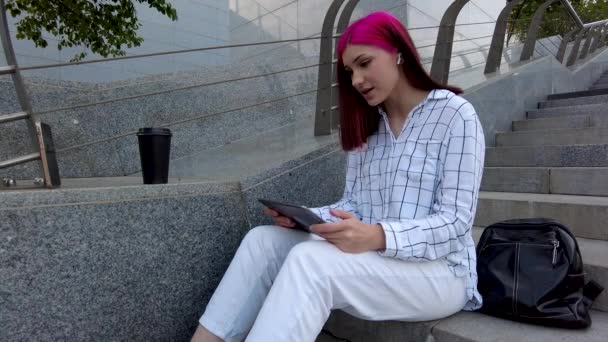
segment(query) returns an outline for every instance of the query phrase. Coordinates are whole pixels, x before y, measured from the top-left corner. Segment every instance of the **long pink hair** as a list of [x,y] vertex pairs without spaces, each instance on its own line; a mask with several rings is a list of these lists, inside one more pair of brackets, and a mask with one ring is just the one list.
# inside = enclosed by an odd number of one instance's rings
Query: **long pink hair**
[[366,101],[352,85],[350,74],[345,70],[342,56],[348,44],[369,45],[381,48],[391,53],[401,52],[403,61],[402,67],[407,80],[414,87],[422,90],[447,89],[459,95],[463,91],[456,87],[440,84],[432,79],[424,69],[422,65],[414,44],[407,30],[397,18],[386,12],[379,11],[370,14],[352,23],[344,32],[340,38],[337,49],[338,55],[337,70],[340,106],[340,125],[341,143],[344,150],[349,151],[361,147],[367,142],[367,138],[378,129],[379,119],[377,108],[368,105]]

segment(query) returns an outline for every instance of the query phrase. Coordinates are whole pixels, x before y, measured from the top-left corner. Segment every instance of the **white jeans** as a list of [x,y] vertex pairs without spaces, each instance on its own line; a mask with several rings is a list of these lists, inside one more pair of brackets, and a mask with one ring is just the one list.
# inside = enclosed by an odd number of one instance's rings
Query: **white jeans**
[[388,320],[421,321],[443,318],[461,310],[467,301],[465,279],[456,277],[449,269],[445,260],[425,262],[409,262],[380,256],[375,252],[352,254],[343,252],[333,245],[317,236],[276,226],[261,226],[251,230],[243,240],[199,322],[212,333],[226,341],[295,341],[314,342],[333,309],[340,309],[354,316],[368,320]]

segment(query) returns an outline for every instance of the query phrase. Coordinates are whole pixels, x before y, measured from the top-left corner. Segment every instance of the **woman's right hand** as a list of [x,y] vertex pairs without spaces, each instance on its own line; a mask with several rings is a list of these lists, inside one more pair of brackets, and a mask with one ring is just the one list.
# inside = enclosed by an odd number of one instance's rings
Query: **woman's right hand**
[[277,212],[268,208],[264,208],[264,214],[272,217],[276,225],[288,228],[292,228],[296,225],[294,221],[287,217],[281,215]]

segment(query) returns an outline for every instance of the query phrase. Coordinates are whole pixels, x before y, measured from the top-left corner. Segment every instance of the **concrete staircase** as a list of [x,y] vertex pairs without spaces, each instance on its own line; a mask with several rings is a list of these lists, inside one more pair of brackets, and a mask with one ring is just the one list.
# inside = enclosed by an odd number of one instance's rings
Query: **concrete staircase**
[[[608,288],[608,186],[608,94],[600,92],[608,92],[608,72],[598,79],[588,93],[582,92],[551,95],[547,101],[539,103],[538,110],[527,112],[528,120],[513,122],[513,131],[496,134],[496,147],[488,149],[481,195],[475,225],[482,227],[503,219],[518,217],[549,217],[557,219],[571,228],[579,240],[588,274]],[[608,295],[605,291],[594,303],[594,310],[608,311]]]
[[[608,288],[608,84],[607,72],[586,92],[568,93],[551,95],[545,102],[539,103],[538,110],[527,112],[527,120],[513,122],[513,131],[496,134],[496,147],[487,149],[486,165],[475,226],[484,227],[494,222],[509,218],[544,217],[554,218],[570,227],[578,239],[585,263],[585,269],[589,276]],[[608,294],[604,291],[593,305],[594,327],[586,333],[578,335],[576,341],[595,341],[598,337],[593,329],[608,330]],[[484,321],[496,328],[511,326],[515,323],[484,317]],[[535,340],[551,340],[555,334],[554,329],[544,329],[544,334],[538,329]],[[477,227],[475,234],[477,238],[483,230]],[[460,330],[464,333],[476,330]],[[529,340],[522,335],[520,340]]]
[[605,89],[608,88],[608,75],[602,75],[594,85],[590,87],[590,91],[591,90]]
[[[513,122],[512,131],[496,134],[496,146],[487,149],[485,170],[475,224],[474,236],[477,240],[487,225],[504,219],[534,217],[548,217],[556,219],[570,227],[578,238],[588,276],[608,288],[608,72],[587,91],[549,95],[546,101],[539,103],[537,110],[527,112],[527,120]],[[604,291],[595,301],[592,312],[593,325],[590,329],[579,331],[561,330],[503,320],[477,313],[463,312],[439,321],[418,323],[390,322],[364,322],[341,312],[334,312],[325,327],[335,335],[353,342],[362,341],[471,341],[605,341],[608,334],[608,292]],[[318,341],[327,342],[339,340],[326,334],[319,337]]]

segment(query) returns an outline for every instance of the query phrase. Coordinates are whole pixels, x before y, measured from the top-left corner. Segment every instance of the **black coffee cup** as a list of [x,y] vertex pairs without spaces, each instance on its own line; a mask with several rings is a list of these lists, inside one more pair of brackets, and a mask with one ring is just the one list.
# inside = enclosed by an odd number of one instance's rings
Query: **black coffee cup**
[[140,128],[137,134],[139,145],[140,155],[144,184],[166,184],[168,180],[170,153],[171,138],[172,134],[170,130],[166,128]]

